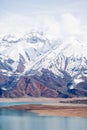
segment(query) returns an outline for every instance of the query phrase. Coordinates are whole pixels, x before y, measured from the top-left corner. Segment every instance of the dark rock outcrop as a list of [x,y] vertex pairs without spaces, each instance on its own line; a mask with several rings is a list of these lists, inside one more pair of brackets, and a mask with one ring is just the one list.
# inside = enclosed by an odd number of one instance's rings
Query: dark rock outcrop
[[9,81],[9,77],[8,77],[4,75],[0,74],[0,86],[1,86]]
[[46,86],[45,86],[31,77],[21,77],[17,83],[15,87],[16,88],[10,89],[12,90],[4,91],[2,92],[2,96],[0,97],[12,97],[10,98],[19,97],[27,96],[40,97],[40,96],[47,97],[51,97],[56,98],[58,96],[58,92],[55,90],[51,89]]
[[[75,85],[73,89],[70,89],[69,86],[72,85],[73,85],[72,79],[69,75],[64,72],[64,74],[65,74],[63,78],[55,75],[50,71],[44,70],[43,71],[42,75],[39,75],[38,73],[32,76],[28,76],[20,77],[19,80],[15,80],[17,79],[13,77],[7,77],[3,75],[0,75],[0,97],[5,97],[9,98],[9,97],[13,98],[20,97],[26,97],[30,96],[35,97],[50,97],[54,98],[59,97],[63,98],[82,97],[87,97],[87,80],[85,77],[84,82],[81,82]],[[67,76],[68,78],[66,78],[66,74]],[[2,88],[4,87],[5,89]]]

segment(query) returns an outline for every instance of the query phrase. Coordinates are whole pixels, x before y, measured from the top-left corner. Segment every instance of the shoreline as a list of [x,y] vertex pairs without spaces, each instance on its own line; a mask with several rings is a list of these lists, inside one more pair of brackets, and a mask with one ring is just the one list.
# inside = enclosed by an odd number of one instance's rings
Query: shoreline
[[64,116],[69,117],[67,116],[71,117],[70,116],[87,117],[87,105],[74,105],[70,104],[72,105],[68,104],[60,104],[56,105],[50,104],[52,105],[47,105],[37,104],[39,105],[35,104],[30,104],[28,105],[17,105],[13,106],[1,107],[1,109],[17,110],[23,110],[32,112],[43,116]]
[[[86,101],[87,101],[87,98],[71,98],[67,99],[57,98],[44,98],[40,97],[42,98],[13,98],[15,99],[11,98],[0,98],[0,102],[2,103],[3,101],[3,103],[7,102],[5,103],[16,102],[29,102],[30,104],[25,105],[21,105],[9,106],[0,107],[0,109],[18,110],[22,110],[29,111],[35,113],[39,115],[46,116],[60,116],[69,117],[67,116],[71,117],[69,116],[85,117],[87,118],[87,102],[83,102]],[[37,102],[42,102],[41,104],[37,104]],[[81,101],[79,102],[77,104],[77,101]],[[32,103],[33,101],[34,103],[33,105]],[[45,102],[44,104],[42,103]],[[72,102],[74,103],[71,103]]]
[[60,102],[73,101],[80,100],[81,101],[86,100],[87,102],[87,97],[80,97],[66,98],[52,98],[38,97],[24,97],[22,98],[0,98],[0,102],[29,102],[27,101],[32,102],[32,101],[37,102],[56,102],[54,103]]

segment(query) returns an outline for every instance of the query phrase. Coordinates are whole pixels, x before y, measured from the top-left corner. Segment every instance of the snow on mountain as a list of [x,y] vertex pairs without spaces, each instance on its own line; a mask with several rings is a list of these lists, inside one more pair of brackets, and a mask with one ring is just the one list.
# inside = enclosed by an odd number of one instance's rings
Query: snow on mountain
[[10,74],[17,73],[21,73],[25,71],[27,67],[27,69],[29,69],[33,63],[44,54],[56,46],[57,42],[51,41],[47,39],[43,33],[44,32],[32,32],[27,34],[22,37],[11,35],[6,35],[2,37],[0,37],[0,71],[3,73]]
[[46,69],[50,70],[54,73],[63,77],[63,73],[67,72],[69,74],[74,77],[78,77],[76,76],[81,74],[85,75],[84,74],[87,70],[87,45],[76,40],[69,40],[71,41],[66,41],[61,44],[61,45],[57,47],[52,51],[51,51],[48,53],[42,58],[37,62],[36,62],[34,66],[32,67],[30,72],[35,72],[35,70],[39,71],[40,73],[43,68]]
[[61,42],[59,41],[51,41],[48,39],[46,37],[43,32],[32,32],[20,37],[21,36],[8,35],[1,37],[0,38],[0,72],[4,74],[10,75],[17,74],[35,74],[38,70],[41,74],[42,69],[47,69],[53,72],[53,73],[62,77],[64,77],[64,74],[67,74],[72,76],[75,78],[79,77],[79,75],[85,75],[86,77],[87,67],[87,45],[76,40],[69,40]]
[[[58,41],[60,40],[55,41],[51,41],[48,39],[46,37],[43,33],[44,32],[32,32],[22,36],[6,35],[2,37],[0,37],[0,75],[1,83],[0,81],[1,86],[0,89],[2,93],[1,95],[6,97],[10,97],[11,95],[9,94],[13,94],[12,97],[20,95],[21,90],[20,92],[21,87],[23,87],[23,93],[25,93],[25,91],[24,87],[22,83],[22,78],[26,88],[31,87],[34,85],[35,92],[34,94],[37,95],[36,91],[35,90],[39,90],[38,88],[42,83],[42,87],[43,89],[43,84],[47,89],[45,95],[50,97],[49,93],[53,95],[54,92],[54,97],[58,97],[56,96],[63,97],[83,96],[87,96],[87,45],[77,40],[70,40]],[[18,87],[19,85],[19,89],[14,90],[14,87]]]

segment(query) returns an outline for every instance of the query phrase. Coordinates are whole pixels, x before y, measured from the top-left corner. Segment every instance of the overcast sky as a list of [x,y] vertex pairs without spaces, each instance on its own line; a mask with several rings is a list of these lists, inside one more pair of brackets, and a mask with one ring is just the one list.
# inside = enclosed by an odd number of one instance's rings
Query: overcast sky
[[[41,29],[47,31],[47,33],[49,33],[53,32],[55,36],[56,34],[57,36],[70,35],[86,35],[87,27],[87,0],[0,0],[0,34],[3,33],[17,32],[21,32],[23,31],[28,32],[31,28],[32,27],[36,29],[39,28],[41,31]],[[82,32],[83,32],[83,34],[79,34]],[[85,32],[84,30],[85,27]]]
[[25,15],[28,14],[26,15],[31,14],[46,14],[55,15],[57,18],[59,14],[60,15],[64,13],[72,13],[74,15],[84,19],[85,20],[87,20],[87,0],[0,0],[0,14],[3,15],[3,14],[6,15],[6,13],[10,13],[25,14]]

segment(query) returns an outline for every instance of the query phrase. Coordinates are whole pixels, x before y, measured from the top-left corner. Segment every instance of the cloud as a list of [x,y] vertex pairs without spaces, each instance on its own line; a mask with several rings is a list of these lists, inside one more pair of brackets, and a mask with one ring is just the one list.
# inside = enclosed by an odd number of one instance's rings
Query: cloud
[[20,33],[18,34],[24,34],[33,30],[36,31],[41,31],[45,32],[48,37],[51,35],[53,37],[58,36],[60,32],[59,29],[59,25],[57,21],[56,21],[54,17],[50,17],[46,15],[36,15],[38,16],[34,15],[33,16],[31,15],[27,16],[15,15],[10,15],[4,19],[3,18],[0,22],[0,34],[16,33],[16,34]]
[[82,25],[80,20],[81,19],[77,18],[71,14],[70,13],[66,13],[61,16],[59,20],[56,20],[56,18],[52,16],[44,15],[28,15],[30,16],[21,15],[11,14],[7,15],[7,17],[1,19],[0,22],[0,34],[9,34],[7,33],[22,35],[31,31],[43,31],[48,38],[51,39],[63,38],[74,37],[87,40],[86,36],[87,32],[87,25]]
[[63,33],[65,33],[71,35],[75,35],[79,34],[80,30],[81,30],[80,27],[80,19],[79,19],[75,17],[71,14],[67,13],[68,14],[65,14],[62,16],[61,23]]
[[69,13],[65,13],[67,14],[63,14],[61,17],[60,24],[61,30],[61,34],[64,39],[66,39],[73,38],[86,43],[87,41],[87,35],[86,37],[87,33],[87,25],[82,24],[80,19],[76,17]]

